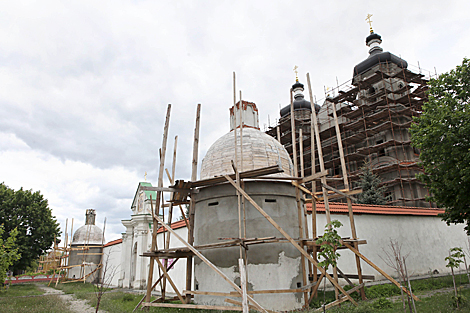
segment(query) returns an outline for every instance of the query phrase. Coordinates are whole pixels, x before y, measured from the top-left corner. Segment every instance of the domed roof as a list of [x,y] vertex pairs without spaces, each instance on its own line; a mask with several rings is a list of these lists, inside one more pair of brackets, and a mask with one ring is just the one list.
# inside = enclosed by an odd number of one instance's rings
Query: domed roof
[[[288,153],[282,145],[275,139],[259,130],[251,128],[243,128],[243,158],[240,157],[240,151],[238,148],[238,168],[240,171],[240,159],[243,159],[243,171],[252,170],[279,164],[285,172],[272,175],[270,176],[293,176],[293,165]],[[201,163],[201,172],[200,179],[205,179],[226,174],[233,174],[234,172],[231,163],[232,159],[235,163],[235,154],[234,131],[231,131],[220,138],[210,147]],[[237,129],[237,145],[239,148],[240,140],[240,130]]]
[[353,74],[353,78],[358,75],[363,73],[378,64],[388,64],[392,63],[396,64],[399,68],[407,68],[407,62],[399,57],[389,52],[383,52],[383,50],[380,46],[380,43],[382,43],[381,36],[378,34],[372,32],[366,39],[366,45],[370,47],[369,54],[368,58],[358,64],[354,67]]
[[103,233],[99,227],[95,225],[83,225],[75,232],[73,236],[72,245],[99,245],[103,244],[104,240]]

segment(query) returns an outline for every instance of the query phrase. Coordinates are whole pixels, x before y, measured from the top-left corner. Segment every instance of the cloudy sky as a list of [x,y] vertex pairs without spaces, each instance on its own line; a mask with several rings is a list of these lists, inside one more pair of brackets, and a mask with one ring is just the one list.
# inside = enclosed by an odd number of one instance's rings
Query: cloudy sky
[[169,148],[172,152],[174,136],[179,135],[176,177],[182,179],[190,178],[192,142],[196,105],[202,103],[200,159],[215,140],[229,130],[229,107],[233,104],[232,73],[237,73],[237,89],[242,90],[244,99],[255,102],[260,110],[260,124],[274,123],[279,114],[279,106],[288,104],[290,87],[295,81],[294,65],[299,65],[299,79],[305,82],[305,73],[310,72],[314,92],[319,100],[324,97],[324,89],[349,80],[354,66],[368,56],[365,40],[369,30],[364,18],[369,13],[373,14],[373,28],[383,39],[382,47],[408,61],[410,69],[442,73],[454,68],[470,52],[470,2],[465,1],[222,1],[2,1],[0,14],[0,179],[10,187],[39,190],[48,200],[54,214],[65,230],[65,220],[74,218],[74,228],[83,225],[85,209],[96,208],[98,226],[107,217],[106,240],[118,239],[124,230],[120,220],[130,217],[130,206],[139,181],[148,173],[147,181],[157,184],[158,150],[161,145],[166,106],[172,103]]

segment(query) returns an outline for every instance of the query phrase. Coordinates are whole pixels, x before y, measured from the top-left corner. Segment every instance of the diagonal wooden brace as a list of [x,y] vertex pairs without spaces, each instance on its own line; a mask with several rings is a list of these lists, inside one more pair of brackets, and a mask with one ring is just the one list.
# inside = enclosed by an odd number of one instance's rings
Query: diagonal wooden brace
[[371,261],[364,256],[356,249],[349,244],[343,241],[341,241],[342,244],[348,248],[367,263],[381,274],[391,282],[404,291],[408,296],[412,296],[415,300],[419,301],[419,298],[409,292],[408,289],[402,286],[394,279],[386,273]]
[[265,217],[277,230],[283,234],[288,241],[290,241],[293,246],[303,255],[316,267],[317,267],[322,274],[324,273],[328,280],[343,294],[355,305],[358,305],[356,301],[329,275],[307,252],[286,232],[257,204],[243,189],[239,188],[236,184],[228,175],[223,175],[244,197]]
[[[156,220],[182,243],[187,247],[198,257],[211,268],[220,276],[226,281],[242,296],[242,290],[213,264],[203,255],[196,249],[186,241],[182,238],[161,219],[155,214],[154,219]],[[267,313],[267,311],[256,302],[251,296],[247,295],[248,299],[259,312]]]

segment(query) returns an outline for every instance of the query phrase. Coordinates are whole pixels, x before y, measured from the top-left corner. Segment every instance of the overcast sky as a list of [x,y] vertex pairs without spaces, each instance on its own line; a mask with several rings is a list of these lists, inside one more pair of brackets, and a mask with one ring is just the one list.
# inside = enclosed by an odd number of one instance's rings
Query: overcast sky
[[324,89],[351,79],[353,67],[369,55],[365,40],[370,30],[364,18],[371,12],[374,31],[382,36],[382,47],[407,61],[411,70],[418,71],[418,65],[426,71],[444,73],[459,64],[470,52],[470,1],[462,1],[145,1],[4,1],[0,13],[0,180],[13,189],[23,188],[41,191],[64,230],[66,218],[74,219],[74,230],[84,224],[85,209],[96,208],[98,226],[107,216],[106,241],[117,239],[125,229],[120,220],[130,218],[130,206],[138,184],[148,172],[147,180],[156,186],[159,148],[162,142],[163,126],[167,104],[172,104],[168,151],[172,152],[174,136],[179,135],[176,174],[178,179],[190,179],[192,144],[196,105],[202,103],[201,121],[200,160],[213,142],[229,130],[229,107],[233,104],[232,73],[237,73],[237,89],[242,90],[243,99],[255,102],[259,109],[261,127],[279,117],[279,106],[288,104],[290,86],[295,82],[294,65],[299,65],[299,79],[305,83],[305,73],[310,72],[314,92],[318,99],[324,98]]

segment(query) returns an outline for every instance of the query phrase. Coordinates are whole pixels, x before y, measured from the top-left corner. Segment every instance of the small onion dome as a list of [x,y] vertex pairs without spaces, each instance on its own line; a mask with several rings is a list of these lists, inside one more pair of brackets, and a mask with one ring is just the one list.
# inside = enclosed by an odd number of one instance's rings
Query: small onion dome
[[371,33],[366,39],[366,45],[369,46],[371,41],[374,39],[380,40],[381,42],[381,37],[380,35],[375,33]]
[[[292,162],[287,151],[276,139],[257,129],[243,127],[243,155],[240,157],[240,149],[238,149],[238,169],[241,171],[240,162],[243,161],[243,171],[258,169],[279,164],[285,172],[269,175],[274,177],[279,176],[292,176],[293,170]],[[218,139],[208,150],[201,164],[200,179],[205,179],[226,174],[234,174],[231,161],[235,161],[235,143],[234,132],[233,130]],[[239,148],[240,142],[240,128],[236,129],[237,135],[237,145]]]
[[[309,110],[311,113],[311,103],[305,99],[303,93],[304,89],[304,85],[297,80],[295,84],[291,87],[294,93],[294,100],[293,102],[294,110]],[[280,114],[282,118],[283,117],[289,114],[290,114],[290,104],[287,105],[280,110]],[[315,104],[315,107],[317,114],[321,107],[317,104]]]
[[297,88],[302,88],[302,90],[304,89],[304,85],[297,80],[296,81],[296,82],[293,86],[292,84],[292,89],[295,90]]
[[353,72],[353,78],[357,75],[361,74],[378,64],[394,63],[401,68],[407,68],[407,62],[395,55],[389,52],[383,52],[383,49],[379,46],[382,42],[380,34],[372,33],[366,38],[366,46],[370,47],[369,52],[369,57],[360,63],[355,66]]
[[72,245],[101,245],[104,241],[103,232],[97,225],[84,225],[77,229],[73,236]]

